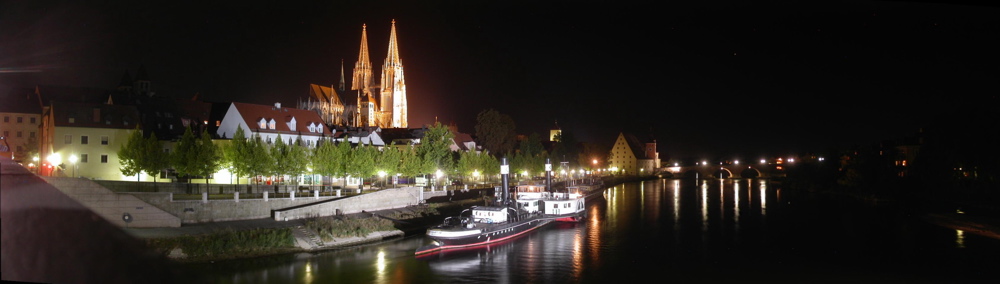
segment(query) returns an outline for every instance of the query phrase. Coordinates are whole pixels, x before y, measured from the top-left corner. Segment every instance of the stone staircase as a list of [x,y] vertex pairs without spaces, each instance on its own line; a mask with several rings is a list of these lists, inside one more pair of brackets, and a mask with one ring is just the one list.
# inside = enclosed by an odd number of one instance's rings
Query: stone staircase
[[315,250],[324,247],[325,245],[322,241],[317,234],[303,226],[297,226],[293,228],[293,234],[296,240],[297,245],[301,248],[307,250]]

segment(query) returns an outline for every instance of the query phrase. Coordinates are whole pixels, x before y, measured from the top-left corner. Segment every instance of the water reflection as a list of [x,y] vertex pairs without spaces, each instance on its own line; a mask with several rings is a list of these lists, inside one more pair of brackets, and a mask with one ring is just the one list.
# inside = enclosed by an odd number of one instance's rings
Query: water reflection
[[965,240],[964,231],[959,229],[955,229],[956,233],[955,241],[956,247],[961,248],[965,248]]
[[[970,264],[1000,266],[990,253],[980,252],[1000,251],[998,244],[961,231],[912,225],[884,226],[885,222],[904,215],[877,216],[873,211],[837,203],[828,204],[808,201],[789,188],[783,196],[781,184],[755,179],[693,180],[670,179],[624,184],[605,189],[602,196],[587,201],[587,216],[582,223],[555,223],[519,238],[475,249],[445,251],[426,257],[414,258],[413,251],[428,241],[422,236],[391,241],[381,244],[321,253],[276,257],[257,263],[248,260],[231,267],[215,263],[200,277],[208,283],[596,283],[638,281],[659,277],[669,277],[670,282],[821,282],[844,283],[871,281],[913,283],[914,278],[890,278],[886,275],[909,275],[922,270],[913,267],[933,267],[939,270]],[[978,259],[967,254],[978,252],[988,257]],[[926,247],[941,250],[937,256]]]

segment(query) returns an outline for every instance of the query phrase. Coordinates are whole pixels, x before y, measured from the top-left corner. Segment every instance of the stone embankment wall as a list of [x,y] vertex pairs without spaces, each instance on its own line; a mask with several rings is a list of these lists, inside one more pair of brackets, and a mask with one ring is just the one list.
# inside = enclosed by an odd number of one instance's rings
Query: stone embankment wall
[[311,195],[289,198],[250,199],[206,200],[184,200],[180,201],[172,200],[172,193],[130,193],[138,198],[146,201],[180,218],[181,222],[185,224],[270,218],[272,211],[290,207],[294,207],[344,197],[315,197]]
[[[405,187],[401,188],[386,189],[362,195],[304,206],[279,210],[275,210],[273,218],[279,221],[284,221],[298,219],[315,217],[332,216],[340,214],[345,214],[358,213],[362,211],[371,211],[398,208],[420,204],[427,198],[421,187]],[[441,190],[441,194],[446,193]]]
[[[178,227],[182,224],[180,218],[170,213],[131,195],[117,194],[90,180],[81,178],[55,177],[41,177],[48,183],[70,197],[113,224],[123,227]],[[125,216],[128,216],[127,222]]]

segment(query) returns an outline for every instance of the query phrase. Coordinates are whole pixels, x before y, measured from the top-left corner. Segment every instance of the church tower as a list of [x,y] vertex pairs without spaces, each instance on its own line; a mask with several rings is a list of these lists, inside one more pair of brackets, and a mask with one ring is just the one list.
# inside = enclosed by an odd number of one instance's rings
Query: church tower
[[367,43],[366,25],[363,25],[362,35],[358,61],[355,64],[351,89],[358,92],[357,105],[357,113],[356,126],[360,126],[365,127],[378,125],[378,104],[374,100],[372,92],[373,75],[372,70],[372,65],[370,61]]
[[403,66],[399,55],[395,24],[395,19],[392,23],[387,56],[382,67],[381,81],[380,88],[381,94],[380,101],[382,105],[382,126],[389,128],[407,128],[407,106],[406,89],[403,70]]

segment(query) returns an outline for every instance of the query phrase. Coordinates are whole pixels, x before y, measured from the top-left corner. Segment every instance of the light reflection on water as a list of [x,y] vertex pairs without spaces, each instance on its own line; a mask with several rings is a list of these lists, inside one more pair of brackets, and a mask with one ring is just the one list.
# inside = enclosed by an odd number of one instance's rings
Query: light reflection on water
[[588,201],[586,218],[580,223],[556,223],[517,239],[477,249],[449,251],[418,259],[413,256],[414,249],[429,242],[424,236],[415,236],[374,245],[310,254],[302,254],[214,264],[198,278],[209,283],[592,283],[639,281],[652,276],[677,282],[747,281],[830,282],[937,282],[957,267],[969,276],[978,266],[989,267],[1000,265],[993,256],[1000,250],[999,241],[901,219],[898,214],[876,215],[876,211],[835,202],[817,202],[764,180],[747,179],[695,180],[670,179],[618,185],[605,190],[602,196]]

